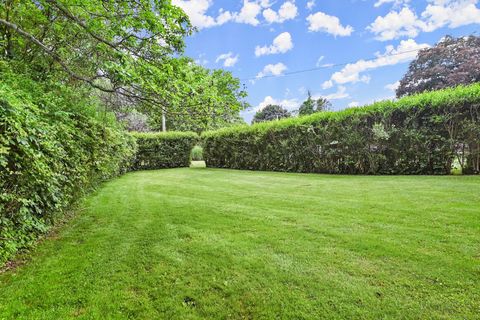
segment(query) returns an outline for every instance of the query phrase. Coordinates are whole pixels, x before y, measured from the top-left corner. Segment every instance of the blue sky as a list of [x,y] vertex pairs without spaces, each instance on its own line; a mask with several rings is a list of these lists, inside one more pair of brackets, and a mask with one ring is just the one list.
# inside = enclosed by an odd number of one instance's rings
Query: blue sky
[[[183,8],[199,31],[187,39],[186,54],[207,68],[222,68],[231,72],[246,84],[249,95],[247,99],[253,109],[242,112],[242,116],[249,122],[257,110],[271,103],[278,103],[291,110],[297,109],[306,96],[307,89],[315,96],[322,96],[330,99],[335,110],[370,103],[374,101],[393,97],[396,84],[408,68],[408,64],[415,56],[418,49],[433,45],[445,35],[464,36],[478,32],[480,23],[480,6],[476,0],[268,0],[173,0],[173,3]],[[287,73],[318,67],[318,70],[290,75]],[[346,66],[329,67],[330,65],[350,63]]]

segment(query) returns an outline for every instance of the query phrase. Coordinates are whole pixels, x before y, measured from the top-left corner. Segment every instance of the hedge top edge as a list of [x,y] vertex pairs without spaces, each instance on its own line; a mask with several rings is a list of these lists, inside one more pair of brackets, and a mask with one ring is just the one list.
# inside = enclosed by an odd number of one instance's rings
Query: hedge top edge
[[422,107],[427,106],[436,107],[444,104],[448,101],[453,104],[460,104],[470,101],[477,100],[480,95],[480,83],[476,83],[471,85],[432,91],[410,96],[404,97],[398,100],[384,100],[360,107],[353,107],[338,111],[329,111],[317,113],[308,116],[293,118],[282,119],[277,121],[264,122],[251,125],[234,126],[213,131],[207,131],[202,134],[203,139],[215,136],[220,136],[237,133],[242,133],[258,131],[260,132],[304,125],[311,125],[323,121],[338,121],[353,116],[364,115],[383,110],[388,111],[399,109],[405,109]]
[[197,133],[193,132],[168,131],[170,132],[131,132],[130,134],[136,138],[139,139],[170,139],[187,138],[198,139],[199,137]]

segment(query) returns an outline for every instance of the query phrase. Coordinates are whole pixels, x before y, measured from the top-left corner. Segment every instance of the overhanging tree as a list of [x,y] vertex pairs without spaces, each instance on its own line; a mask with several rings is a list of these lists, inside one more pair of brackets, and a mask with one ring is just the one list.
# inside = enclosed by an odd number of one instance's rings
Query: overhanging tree
[[[231,73],[223,70],[210,70],[196,64],[190,58],[180,58],[171,61],[175,75],[166,85],[166,89],[171,95],[168,104],[169,110],[173,111],[166,119],[168,128],[172,130],[202,132],[243,122],[238,114],[248,106],[243,100],[247,94],[245,90],[241,85],[239,79],[234,77]],[[154,107],[143,110],[150,117],[150,124],[153,129],[160,129],[162,125],[162,110]],[[165,85],[159,82],[159,86]]]
[[173,75],[170,56],[176,53],[181,53],[184,47],[184,37],[193,31],[187,16],[180,8],[172,5],[170,1],[150,0],[122,1],[71,0],[4,0],[0,10],[0,42],[2,58],[11,61],[19,70],[27,72],[38,80],[58,81],[70,85],[88,85],[104,92],[119,94],[138,103],[153,105],[165,109],[169,94],[160,83],[167,83]]
[[237,121],[239,112],[246,107],[242,100],[246,95],[238,80],[229,73],[219,70],[211,71],[197,65],[190,59],[172,57],[183,52],[185,37],[194,31],[186,14],[168,0],[105,1],[87,0],[5,0],[0,9],[0,37],[1,57],[16,65],[16,69],[24,71],[40,81],[53,81],[75,86],[87,85],[95,89],[105,103],[123,118],[132,110],[141,110],[152,117],[150,122],[158,129],[162,116],[175,128],[199,131]]

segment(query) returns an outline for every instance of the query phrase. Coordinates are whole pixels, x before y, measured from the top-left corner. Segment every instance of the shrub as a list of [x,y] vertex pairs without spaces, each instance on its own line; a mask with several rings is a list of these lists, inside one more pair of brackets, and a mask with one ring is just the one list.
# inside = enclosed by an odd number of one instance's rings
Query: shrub
[[203,150],[202,146],[198,145],[197,145],[192,149],[191,158],[194,161],[203,161]]
[[189,167],[191,160],[190,156],[193,147],[198,140],[198,134],[190,132],[169,132],[165,133],[135,133],[131,134],[135,137],[138,146],[138,150],[133,163],[133,170],[143,170],[169,168],[182,167]]
[[478,173],[480,168],[480,83],[469,86],[427,93],[408,97],[395,101],[385,101],[361,108],[352,108],[338,112],[324,112],[305,117],[224,129],[203,134],[204,155],[207,166],[225,168],[301,172],[360,174],[449,174],[454,160],[458,159],[464,173]]
[[20,249],[31,245],[38,235],[46,231],[53,222],[77,199],[100,182],[125,171],[128,167],[135,149],[134,140],[120,128],[116,126],[113,117],[100,115],[97,111],[97,106],[87,104],[90,100],[86,100],[67,89],[55,88],[49,94],[39,84],[4,71],[0,70],[2,78],[0,85],[0,265]]

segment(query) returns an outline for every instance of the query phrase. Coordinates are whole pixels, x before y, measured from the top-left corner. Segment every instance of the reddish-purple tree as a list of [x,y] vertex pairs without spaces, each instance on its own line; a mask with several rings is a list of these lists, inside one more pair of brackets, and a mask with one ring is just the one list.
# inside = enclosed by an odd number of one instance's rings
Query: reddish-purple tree
[[421,50],[415,60],[411,62],[408,71],[401,81],[396,93],[397,97],[428,91],[457,86],[461,84],[468,84],[476,82],[480,82],[480,37],[473,36],[457,38],[446,36],[438,43],[434,47]]

